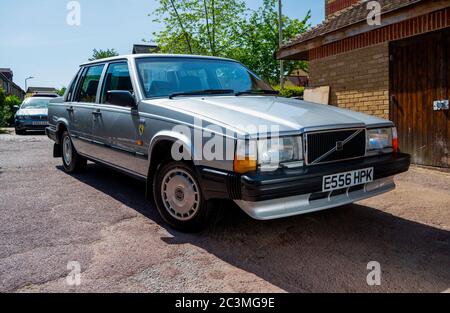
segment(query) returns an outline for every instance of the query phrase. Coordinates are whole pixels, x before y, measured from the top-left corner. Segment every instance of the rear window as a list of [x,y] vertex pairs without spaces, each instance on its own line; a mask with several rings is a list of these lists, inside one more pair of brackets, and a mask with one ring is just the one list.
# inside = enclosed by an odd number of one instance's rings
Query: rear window
[[96,101],[97,90],[98,90],[100,79],[103,71],[104,65],[99,65],[95,66],[89,67],[84,70],[80,81],[78,94],[77,98],[77,102],[95,103]]

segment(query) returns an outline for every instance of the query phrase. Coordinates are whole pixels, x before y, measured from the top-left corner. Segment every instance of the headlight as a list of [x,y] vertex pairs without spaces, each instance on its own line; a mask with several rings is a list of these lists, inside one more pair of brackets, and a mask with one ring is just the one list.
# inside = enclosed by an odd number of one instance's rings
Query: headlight
[[379,129],[369,129],[367,132],[367,152],[370,154],[382,153],[397,152],[398,148],[397,132],[396,128],[383,128]]
[[28,115],[18,115],[15,117],[19,120],[23,120],[32,118]]
[[303,151],[302,136],[296,136],[294,137],[284,137],[267,139],[253,140],[238,140],[234,168],[235,172],[244,173],[257,170],[258,168],[262,170],[272,170],[280,168],[280,164],[299,161],[303,161]]
[[303,159],[302,142],[302,137],[282,137],[280,138],[266,139],[258,141],[258,166],[262,169],[270,169],[279,168],[280,164],[290,162],[299,161]]

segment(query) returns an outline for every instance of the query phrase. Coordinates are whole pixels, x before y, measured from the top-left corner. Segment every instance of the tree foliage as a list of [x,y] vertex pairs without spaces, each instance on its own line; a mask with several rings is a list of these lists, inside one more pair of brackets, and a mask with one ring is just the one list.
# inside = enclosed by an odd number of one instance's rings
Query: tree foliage
[[65,93],[67,88],[66,88],[64,85],[61,89],[57,90],[57,94],[62,97],[62,95],[63,97]]
[[243,18],[243,13],[246,9],[244,1],[240,0],[159,0],[161,6],[153,13],[156,17],[155,22],[161,23],[165,26],[163,30],[154,34],[157,43],[163,53],[176,53],[197,54],[218,56],[226,54],[234,46],[238,45],[238,30]]
[[[264,0],[262,5],[258,10],[253,12],[248,20],[242,28],[242,32],[240,36],[243,49],[235,50],[240,54],[233,56],[266,80],[273,84],[279,82],[280,70],[279,62],[275,56],[279,46],[278,13],[277,0]],[[283,16],[283,38],[291,38],[307,30],[310,26],[308,22],[311,16],[309,11],[303,20],[293,19]],[[296,68],[306,69],[306,64],[302,62],[291,62],[285,62],[285,74],[287,74]]]
[[4,127],[13,126],[14,124],[14,106],[19,106],[21,102],[19,98],[13,95],[6,96],[6,95],[2,88],[0,88],[0,127]]
[[117,56],[119,55],[117,51],[114,49],[108,49],[104,50],[100,49],[99,50],[95,49],[93,50],[93,54],[91,58],[89,58],[89,61],[92,61],[107,58]]
[[[163,30],[153,34],[157,43],[163,53],[209,55],[227,57],[236,59],[254,71],[260,76],[271,83],[277,83],[279,75],[279,62],[275,59],[275,54],[279,46],[278,25],[278,9],[276,0],[264,0],[262,6],[255,11],[249,10],[243,0],[159,0],[160,6],[154,13],[156,17],[155,21],[164,24]],[[303,20],[299,20],[283,16],[283,32],[284,38],[290,38],[307,30],[310,26],[308,22],[311,16],[309,11]],[[286,62],[286,73],[295,68],[301,68],[306,69],[306,64],[299,62]]]

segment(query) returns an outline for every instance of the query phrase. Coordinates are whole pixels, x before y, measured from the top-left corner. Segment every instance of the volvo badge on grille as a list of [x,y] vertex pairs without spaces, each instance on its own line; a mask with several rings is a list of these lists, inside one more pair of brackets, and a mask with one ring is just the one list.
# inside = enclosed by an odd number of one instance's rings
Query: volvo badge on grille
[[336,143],[336,151],[343,151],[344,147],[344,143],[343,141],[339,141],[337,142]]

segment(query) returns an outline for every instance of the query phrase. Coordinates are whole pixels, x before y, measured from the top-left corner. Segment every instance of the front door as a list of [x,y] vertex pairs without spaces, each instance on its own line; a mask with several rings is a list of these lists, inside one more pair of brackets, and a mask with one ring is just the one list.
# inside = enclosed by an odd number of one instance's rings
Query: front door
[[449,90],[450,70],[449,64],[450,30],[444,30],[392,43],[390,47],[391,63],[390,73],[391,109],[391,119],[396,123],[399,132],[400,148],[403,152],[411,153],[414,164],[442,167],[450,167],[450,110],[434,107],[435,100],[450,100]]
[[129,72],[127,61],[122,61],[109,64],[104,77],[101,92],[99,104],[96,105],[93,111],[94,118],[92,131],[94,142],[97,142],[96,157],[100,160],[134,173],[140,174],[139,153],[142,148],[142,144],[138,141],[139,137],[140,118],[137,110],[132,108],[115,105],[108,103],[107,92],[115,90],[125,90],[133,93],[133,88]]

